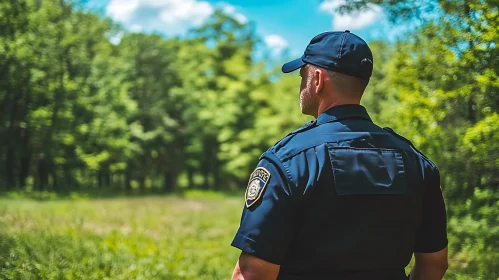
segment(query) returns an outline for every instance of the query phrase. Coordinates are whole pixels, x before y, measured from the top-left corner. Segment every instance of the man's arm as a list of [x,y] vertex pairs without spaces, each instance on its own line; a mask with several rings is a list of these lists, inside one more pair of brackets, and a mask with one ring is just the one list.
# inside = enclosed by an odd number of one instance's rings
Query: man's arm
[[236,265],[233,273],[232,280],[274,280],[277,278],[280,268],[280,266],[266,261],[258,258],[252,255],[245,252],[242,252]]
[[410,274],[410,280],[418,280],[422,279],[427,280],[441,280],[443,277],[448,267],[447,255],[448,251],[447,247],[437,252],[431,253],[415,253],[415,264]]
[[426,184],[426,188],[423,197],[422,223],[416,234],[415,247],[414,251],[415,259],[415,264],[411,273],[410,280],[417,280],[421,279],[428,280],[441,280],[443,277],[448,267],[447,255],[448,251],[447,247],[448,243],[446,227],[446,215],[445,204],[440,186],[440,176],[438,170],[435,165],[429,161],[431,170],[426,170],[427,177],[425,178]]
[[281,171],[282,166],[264,157],[260,161],[257,167],[250,177],[245,197],[246,202],[243,211],[239,228],[231,244],[242,251],[233,275],[233,279],[271,279],[275,280],[279,272],[280,266],[285,260],[293,238],[293,230],[297,222],[295,205],[286,175]]

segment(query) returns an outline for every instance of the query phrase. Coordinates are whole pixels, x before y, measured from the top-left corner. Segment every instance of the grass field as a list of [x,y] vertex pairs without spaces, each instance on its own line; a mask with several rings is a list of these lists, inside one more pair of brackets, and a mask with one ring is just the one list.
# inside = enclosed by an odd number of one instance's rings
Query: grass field
[[227,196],[222,194],[190,192],[183,197],[173,196],[158,196],[131,198],[93,199],[89,200],[75,199],[40,201],[21,199],[0,199],[0,279],[229,279],[240,251],[229,246],[237,229],[243,204],[242,196]]
[[[240,251],[229,246],[237,229],[243,204],[243,194],[189,191],[181,195],[169,195],[137,197],[92,198],[44,196],[27,199],[23,194],[19,197],[0,198],[0,279],[229,279]],[[451,259],[451,266],[445,279],[490,279],[486,278],[459,274],[464,266],[455,264],[456,260]]]

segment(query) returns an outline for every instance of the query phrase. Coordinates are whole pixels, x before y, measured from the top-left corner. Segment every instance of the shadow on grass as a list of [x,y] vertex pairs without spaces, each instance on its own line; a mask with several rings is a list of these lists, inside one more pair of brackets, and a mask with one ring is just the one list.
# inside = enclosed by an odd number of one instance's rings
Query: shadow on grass
[[151,189],[143,191],[135,190],[127,191],[116,189],[105,189],[101,190],[97,189],[89,189],[74,191],[62,191],[58,192],[52,191],[0,191],[0,199],[7,199],[11,200],[22,199],[28,199],[38,201],[70,200],[89,199],[102,199],[125,198],[135,198],[155,196],[174,196],[182,198],[192,198],[217,199],[227,197],[240,197],[244,196],[244,190],[216,190],[194,189],[183,188],[172,191],[163,191]]

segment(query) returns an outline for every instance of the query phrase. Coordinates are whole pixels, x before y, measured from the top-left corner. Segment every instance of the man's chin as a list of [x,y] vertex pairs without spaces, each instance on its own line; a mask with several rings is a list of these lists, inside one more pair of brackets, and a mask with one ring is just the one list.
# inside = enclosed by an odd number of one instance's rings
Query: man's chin
[[305,115],[312,116],[313,116],[313,113],[308,110],[305,110],[301,109],[301,113]]
[[317,110],[315,110],[312,108],[311,108],[300,106],[301,112],[304,115],[311,116],[315,118],[317,117]]

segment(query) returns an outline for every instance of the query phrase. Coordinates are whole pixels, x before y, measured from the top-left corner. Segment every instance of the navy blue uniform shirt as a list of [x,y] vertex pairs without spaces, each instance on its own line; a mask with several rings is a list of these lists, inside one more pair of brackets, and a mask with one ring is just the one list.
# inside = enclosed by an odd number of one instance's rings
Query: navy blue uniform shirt
[[262,155],[256,169],[251,175],[245,197],[246,201],[239,229],[231,245],[268,262],[281,265],[278,279],[406,279],[404,268],[408,265],[413,252],[435,252],[445,248],[447,244],[445,207],[440,186],[439,172],[435,165],[409,142],[389,129],[383,129],[372,122],[364,107],[357,105],[342,105],[331,108],[309,123],[285,137]]

